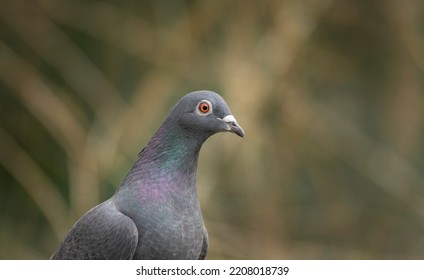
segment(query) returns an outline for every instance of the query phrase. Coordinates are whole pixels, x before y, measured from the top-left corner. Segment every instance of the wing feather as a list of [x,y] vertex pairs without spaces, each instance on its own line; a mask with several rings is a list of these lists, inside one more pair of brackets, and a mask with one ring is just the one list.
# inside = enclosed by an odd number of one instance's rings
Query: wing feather
[[50,259],[132,259],[137,247],[138,239],[138,233],[137,228],[132,219],[117,210],[112,200],[108,200],[92,209],[77,221],[57,250]]

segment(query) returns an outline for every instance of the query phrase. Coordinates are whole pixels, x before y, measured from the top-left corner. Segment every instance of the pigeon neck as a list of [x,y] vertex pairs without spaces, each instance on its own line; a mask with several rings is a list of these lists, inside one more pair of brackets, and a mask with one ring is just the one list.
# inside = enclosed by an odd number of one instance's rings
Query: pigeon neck
[[177,180],[186,182],[183,184],[195,185],[195,181],[199,152],[202,145],[208,137],[194,133],[190,133],[175,125],[165,122],[158,130],[144,149],[140,153],[137,161],[125,180],[124,185],[130,181],[136,181],[140,179],[152,181],[159,180],[163,182],[163,178],[167,178],[165,181]]
[[179,169],[180,165],[195,164],[197,165],[198,154],[204,141],[203,139],[199,139],[195,137],[190,137],[179,128],[170,129],[170,127],[162,126],[156,133],[145,148],[140,154],[139,159],[142,162],[153,163],[169,171],[170,171],[174,168]]

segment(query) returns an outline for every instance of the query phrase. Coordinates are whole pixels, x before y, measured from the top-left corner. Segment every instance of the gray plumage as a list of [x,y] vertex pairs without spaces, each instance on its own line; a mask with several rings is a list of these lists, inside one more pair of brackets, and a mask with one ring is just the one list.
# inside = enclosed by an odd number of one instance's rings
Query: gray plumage
[[208,91],[198,91],[187,94],[177,103],[147,145],[140,153],[134,165],[114,195],[108,200],[90,210],[77,221],[51,258],[56,259],[204,259],[207,253],[208,243],[208,235],[203,222],[196,189],[196,172],[200,148],[207,138],[218,132],[232,132],[243,137],[245,132],[237,123],[224,100],[218,94]]

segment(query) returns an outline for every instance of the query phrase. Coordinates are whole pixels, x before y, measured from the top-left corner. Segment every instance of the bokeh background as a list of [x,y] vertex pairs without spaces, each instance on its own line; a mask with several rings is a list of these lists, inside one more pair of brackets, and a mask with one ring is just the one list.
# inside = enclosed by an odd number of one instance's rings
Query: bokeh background
[[198,177],[198,190],[210,240],[209,259],[424,259],[424,2],[419,0],[339,0],[196,1],[170,0],[148,1],[126,0],[90,1],[74,0],[0,1],[0,259],[47,259],[76,220],[90,208],[111,196],[132,165],[137,154],[148,141],[177,100],[186,93],[203,88],[222,94],[246,132],[244,140],[226,133],[212,137],[202,149]]

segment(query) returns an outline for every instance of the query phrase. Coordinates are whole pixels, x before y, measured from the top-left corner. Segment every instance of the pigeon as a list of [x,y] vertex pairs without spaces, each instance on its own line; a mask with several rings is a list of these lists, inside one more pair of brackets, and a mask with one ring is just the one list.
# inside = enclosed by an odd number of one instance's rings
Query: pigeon
[[199,203],[196,185],[196,174],[199,153],[202,145],[209,137],[218,132],[231,132],[244,138],[244,131],[237,122],[223,98],[215,92],[203,90],[189,93],[179,100],[152,138],[139,154],[132,168],[111,198],[91,209],[77,221],[51,257],[51,259],[206,259],[208,245],[208,234],[205,227]]

